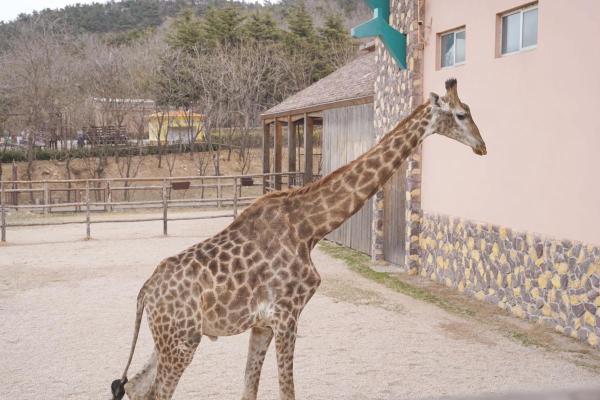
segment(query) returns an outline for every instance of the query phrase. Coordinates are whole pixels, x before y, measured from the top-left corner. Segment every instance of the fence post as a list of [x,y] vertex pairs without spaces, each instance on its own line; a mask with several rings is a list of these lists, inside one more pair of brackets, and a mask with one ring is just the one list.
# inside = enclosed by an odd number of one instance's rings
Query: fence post
[[81,191],[79,187],[76,187],[75,190],[75,198],[76,208],[76,212],[80,212],[81,210]]
[[48,207],[49,201],[48,181],[44,181],[43,184],[43,210],[44,214],[48,214],[49,210],[49,205]]
[[90,184],[89,180],[86,180],[86,188],[85,192],[86,200],[86,240],[88,240],[91,238],[90,215]]
[[6,214],[5,207],[6,200],[5,197],[5,192],[4,183],[0,181],[0,229],[1,233],[0,238],[1,242],[6,242],[6,217],[5,212]]
[[221,187],[221,180],[219,176],[217,178],[217,208],[221,208]]
[[17,192],[18,184],[15,182],[18,181],[18,175],[17,166],[15,162],[13,160],[12,169],[12,179],[14,183],[13,182],[12,189],[13,189],[12,196],[12,204],[16,206],[18,205],[18,190]]
[[[108,198],[108,193],[107,186],[104,186],[103,191],[104,192],[102,198],[104,204],[103,207],[104,212],[108,211],[108,204],[107,206]],[[99,186],[101,186],[100,184]]]
[[107,181],[106,190],[106,203],[108,203],[107,207],[108,211],[112,212],[112,204],[111,206],[112,200],[112,196],[111,181]]
[[234,192],[233,203],[233,213],[234,219],[237,218],[238,212],[238,190],[237,177],[234,178],[233,188]]
[[167,181],[163,179],[162,186],[162,195],[163,217],[163,236],[167,236],[168,232],[167,228],[168,214],[167,189],[166,185]]

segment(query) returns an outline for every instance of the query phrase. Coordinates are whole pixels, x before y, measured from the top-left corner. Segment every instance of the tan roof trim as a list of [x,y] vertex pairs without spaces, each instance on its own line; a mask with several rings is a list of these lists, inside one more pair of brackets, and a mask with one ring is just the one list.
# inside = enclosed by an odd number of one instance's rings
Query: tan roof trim
[[350,99],[338,100],[330,102],[318,104],[306,107],[273,113],[267,114],[261,114],[261,119],[263,120],[276,118],[293,115],[291,116],[302,114],[349,106],[373,103],[374,98],[373,94],[372,95],[364,96]]

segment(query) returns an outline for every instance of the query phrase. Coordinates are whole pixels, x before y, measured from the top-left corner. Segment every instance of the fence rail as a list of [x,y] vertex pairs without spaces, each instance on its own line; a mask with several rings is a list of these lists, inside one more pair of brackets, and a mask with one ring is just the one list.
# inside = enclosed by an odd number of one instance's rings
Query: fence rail
[[[218,176],[204,176],[145,178],[119,178],[21,181],[0,181],[0,241],[6,242],[7,228],[16,227],[47,226],[75,224],[86,224],[86,239],[91,239],[91,225],[105,223],[163,221],[163,234],[168,235],[168,221],[196,220],[229,217],[237,217],[240,206],[244,206],[264,193],[271,191],[282,181],[282,187],[293,187],[302,185],[303,173],[296,172]],[[6,214],[10,211],[25,210],[45,215],[58,212],[72,212],[86,215],[84,220],[64,221],[25,222],[8,223]],[[142,209],[162,209],[162,217],[98,219],[94,220],[91,215],[99,212],[108,213],[119,210],[133,211]],[[181,217],[169,217],[169,209],[180,208],[212,207],[219,209],[225,207],[230,209],[230,213],[207,216]],[[139,200],[132,200],[132,193],[155,191],[154,198]],[[19,198],[21,194],[29,194],[29,204],[20,204]],[[57,193],[67,194],[65,199],[55,197]],[[190,199],[185,196],[189,193],[193,194]],[[115,195],[121,193],[120,201]]]

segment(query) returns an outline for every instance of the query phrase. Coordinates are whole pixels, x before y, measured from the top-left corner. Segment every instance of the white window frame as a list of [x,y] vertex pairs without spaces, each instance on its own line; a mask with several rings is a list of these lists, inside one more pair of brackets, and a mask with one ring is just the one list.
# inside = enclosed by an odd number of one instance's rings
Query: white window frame
[[[536,3],[531,5],[523,7],[519,9],[514,10],[500,14],[500,52],[501,56],[506,56],[520,53],[520,52],[532,50],[537,48],[537,39],[536,44],[524,47],[523,46],[523,13],[536,9],[538,9],[538,19],[537,24],[538,32],[539,34],[539,7],[538,3]],[[503,22],[505,17],[511,16],[511,15],[519,14],[519,49],[511,52],[502,52],[503,45],[504,45],[503,41],[504,31],[503,33],[504,26]]]
[[[439,34],[439,43],[440,43],[439,47],[440,63],[440,69],[445,69],[452,68],[456,66],[464,65],[466,62],[466,27],[464,26],[453,30],[444,32]],[[449,35],[453,35],[453,44],[454,48],[452,64],[445,66],[443,65],[444,55],[442,54],[443,48],[442,44],[443,42],[443,37],[447,36]],[[464,61],[456,62],[456,34],[461,32],[465,32],[465,57]]]

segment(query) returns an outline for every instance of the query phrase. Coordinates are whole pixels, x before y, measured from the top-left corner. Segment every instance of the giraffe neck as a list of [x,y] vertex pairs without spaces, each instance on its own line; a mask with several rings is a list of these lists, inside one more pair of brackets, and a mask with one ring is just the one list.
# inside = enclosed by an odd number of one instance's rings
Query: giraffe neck
[[354,214],[387,182],[394,172],[398,170],[403,162],[431,131],[431,107],[426,103],[416,109],[380,140],[378,144],[352,162],[336,170],[327,176],[311,185],[292,193],[291,198],[297,197],[300,207],[301,217],[291,219],[297,222],[297,228],[301,239],[307,240],[310,249],[327,234],[335,229]]

